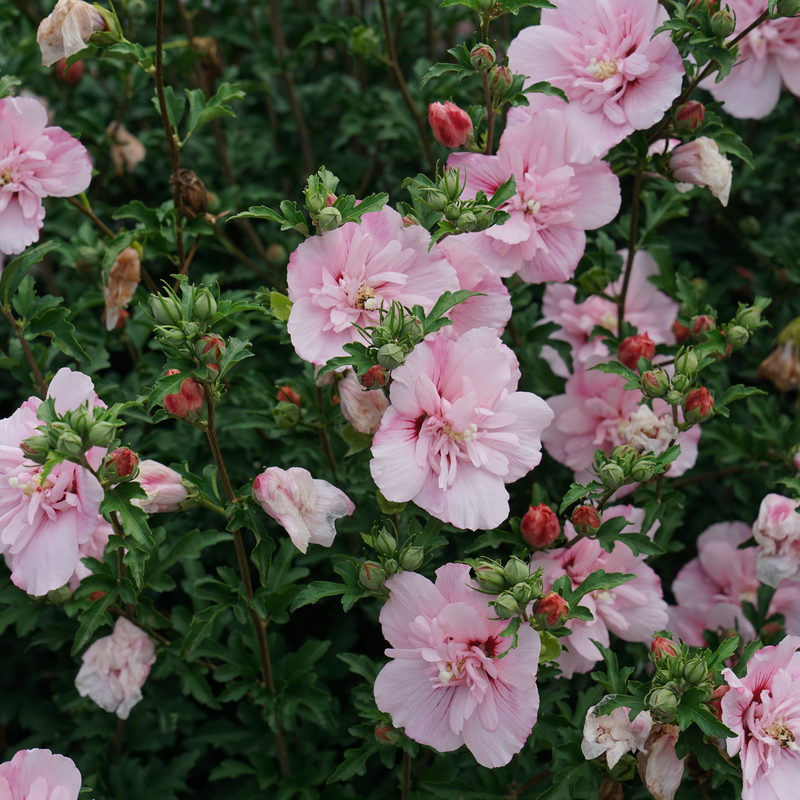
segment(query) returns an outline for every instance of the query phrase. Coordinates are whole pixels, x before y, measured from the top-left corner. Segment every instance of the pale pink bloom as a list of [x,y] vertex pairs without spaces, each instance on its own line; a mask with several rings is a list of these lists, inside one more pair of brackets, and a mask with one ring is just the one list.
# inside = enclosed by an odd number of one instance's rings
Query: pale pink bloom
[[129,132],[121,123],[113,122],[107,127],[106,131],[112,142],[110,149],[110,155],[118,175],[122,175],[126,171],[130,172],[146,158],[146,149],[139,139]]
[[71,759],[44,749],[30,749],[17,752],[11,760],[0,764],[0,799],[5,800],[78,800],[82,781],[81,774]]
[[147,499],[133,498],[130,502],[149,514],[173,512],[180,510],[183,503],[187,500],[189,493],[183,481],[183,477],[176,471],[154,460],[142,460],[139,465],[139,470],[136,480],[147,495]]
[[331,547],[336,533],[334,521],[340,517],[352,515],[355,509],[354,503],[343,492],[326,481],[313,478],[307,470],[295,467],[285,470],[271,466],[254,480],[253,493],[265,512],[285,528],[295,546],[305,554],[310,543]]
[[566,126],[563,115],[557,111],[542,111],[523,124],[505,130],[496,156],[455,152],[448,160],[448,167],[461,167],[467,175],[463,199],[474,197],[479,189],[491,197],[499,186],[513,174],[516,181],[516,194],[499,207],[511,215],[505,222],[482,231],[463,235],[464,240],[501,278],[517,273],[527,282],[565,281],[570,278],[585,250],[585,231],[598,228],[612,221],[619,211],[621,199],[619,181],[607,164],[596,159],[586,164],[571,163],[566,155]]
[[674,138],[664,138],[653,142],[648,148],[647,153],[648,157],[659,156],[672,152],[677,146],[681,145],[681,140]]
[[532,82],[548,81],[565,92],[570,102],[567,106],[559,99],[537,94],[529,94],[530,108],[514,112],[516,117],[544,108],[561,108],[568,123],[568,145],[572,160],[583,162],[605,153],[635,130],[647,129],[659,121],[680,93],[684,69],[680,55],[668,32],[652,35],[670,16],[656,0],[570,0],[559,5],[558,9],[543,9],[540,25],[524,29],[509,46],[509,66],[511,70],[529,76]]
[[475,296],[454,307],[448,314],[453,324],[441,329],[438,334],[455,340],[468,330],[479,327],[493,327],[501,336],[512,313],[511,301],[509,293],[499,276],[481,260],[479,256],[464,243],[463,236],[446,238],[437,243],[438,248],[458,274],[459,289],[479,293],[483,296]]
[[520,375],[517,358],[490,327],[470,330],[455,342],[439,337],[415,347],[404,365],[394,371],[390,394],[391,403],[373,440],[371,474],[384,496],[392,502],[412,501],[437,518],[470,530],[498,527],[509,514],[507,483],[519,480],[541,461],[541,433],[553,417],[546,403],[534,394],[516,391]]
[[[654,632],[666,628],[669,619],[659,576],[645,563],[646,555],[634,556],[625,543],[617,542],[610,554],[596,540],[582,539],[570,547],[533,553],[531,570],[544,567],[544,592],[549,591],[556,580],[564,575],[569,575],[574,589],[596,570],[637,574],[636,578],[611,590],[592,592],[579,602],[593,613],[594,621],[571,619],[565,624],[573,633],[563,641],[567,647],[556,660],[567,679],[576,673],[588,672],[601,657],[592,640],[599,641],[604,647],[609,647],[609,631],[626,641],[649,643]],[[627,504],[604,509],[603,520],[622,516],[629,520],[629,524],[622,533],[640,532],[645,512]],[[565,522],[564,534],[570,542],[577,534],[571,522]],[[657,523],[648,533],[651,538],[658,527]]]
[[78,546],[78,560],[73,574],[69,580],[70,589],[74,592],[82,580],[92,574],[91,570],[81,561],[85,558],[94,558],[102,562],[109,537],[113,532],[113,528],[101,515],[98,519],[98,524],[88,541]]
[[94,32],[108,29],[103,17],[91,4],[80,0],[59,0],[49,16],[42,20],[37,31],[37,42],[41,49],[43,66],[49,66],[63,58],[67,58],[85,49],[87,42]]
[[633,722],[629,718],[630,708],[620,707],[605,715],[595,715],[596,706],[592,706],[588,711],[585,719],[581,747],[584,757],[588,760],[594,759],[605,753],[607,758],[608,768],[613,769],[624,754],[642,750],[654,723],[650,712],[642,711],[634,717]]
[[91,167],[86,148],[61,128],[47,126],[47,111],[38,101],[30,99],[7,97],[0,100],[0,250],[8,254],[19,254],[29,245],[38,240],[45,212],[42,200],[46,196],[69,197],[87,190],[91,179]]
[[[756,639],[756,632],[742,610],[743,602],[757,604],[759,581],[756,575],[756,560],[761,551],[759,547],[739,548],[741,544],[752,537],[752,527],[743,522],[735,521],[713,524],[697,538],[698,556],[687,563],[678,573],[672,585],[672,591],[679,605],[670,607],[670,630],[692,647],[706,647],[703,631],[736,631],[748,642]],[[785,616],[787,632],[800,635],[800,585],[785,580],[780,584],[769,605],[768,615],[779,613]]]
[[[561,330],[551,334],[550,338],[568,342],[573,348],[572,356],[574,370],[593,357],[609,358],[610,354],[606,345],[600,338],[589,339],[590,335],[596,326],[604,327],[616,335],[618,323],[618,305],[594,294],[581,303],[575,303],[576,289],[573,285],[552,283],[546,286],[542,303],[542,323],[553,322],[560,326]],[[659,275],[660,271],[657,263],[649,253],[640,249],[634,256],[625,306],[625,320],[637,328],[638,332],[646,332],[654,344],[675,344],[675,338],[672,327],[679,313],[679,305],[650,282],[649,277]],[[543,348],[542,355],[548,362],[556,375],[567,378],[570,373],[565,363],[554,349],[548,346]],[[612,297],[620,294],[623,278],[606,286],[605,293]],[[626,248],[617,253],[626,261],[628,253]]]
[[[719,83],[715,83],[713,75],[700,85],[711,93],[715,100],[725,102],[724,109],[734,117],[746,119],[763,119],[777,106],[783,84],[793,95],[800,96],[800,18],[782,18],[763,22],[739,43],[739,60],[730,73]],[[751,25],[767,8],[767,0],[726,0],[732,12],[736,13],[736,26],[732,39]]]
[[724,207],[728,204],[733,171],[731,163],[719,150],[717,142],[707,137],[700,137],[695,140],[674,149],[671,155],[669,165],[678,190],[685,193],[695,186],[707,186],[714,196],[718,198]]
[[321,365],[330,359],[344,354],[343,344],[362,340],[354,324],[364,327],[377,324],[379,317],[377,310],[382,304],[388,309],[394,299],[408,307],[419,303],[427,312],[444,292],[458,290],[458,280],[454,269],[436,250],[429,252],[430,234],[420,226],[405,226],[399,214],[387,206],[380,211],[364,214],[362,224],[347,223],[339,228],[305,239],[291,255],[287,272],[288,292],[293,305],[287,328],[293,344],[300,358]]
[[722,676],[731,688],[721,699],[722,720],[736,735],[725,740],[729,756],[739,753],[743,774],[742,800],[784,800],[795,797],[800,776],[800,747],[795,740],[800,737],[800,656],[796,652],[800,644],[800,637],[788,636],[777,646],[768,646],[756,651],[748,663],[745,678],[737,678],[731,669],[723,669]]
[[127,719],[131,710],[142,698],[141,688],[145,682],[156,659],[154,643],[144,631],[124,617],[118,617],[111,635],[100,638],[91,645],[82,656],[83,664],[75,679],[76,688],[82,697],[89,696],[95,703],[108,712],[115,713],[121,719]]
[[385,394],[382,390],[369,390],[364,388],[353,370],[347,369],[344,377],[337,385],[337,392],[340,399],[340,407],[345,418],[358,433],[373,434],[378,430],[384,413],[389,406],[389,401]]
[[679,438],[680,433],[674,422],[671,410],[658,416],[645,404],[639,406],[637,411],[632,414],[627,425],[623,430],[623,437],[640,453],[649,453],[657,457],[667,450],[671,443]]
[[758,559],[757,572],[759,580],[771,586],[777,586],[782,579],[800,580],[800,514],[796,509],[800,506],[799,502],[777,494],[768,494],[761,502],[758,518],[753,527],[753,534],[763,550]]
[[[98,524],[98,510],[104,494],[100,483],[90,471],[72,462],[65,461],[53,468],[43,484],[41,480],[42,466],[28,461],[20,446],[24,440],[39,434],[36,411],[42,400],[32,396],[12,416],[0,421],[0,551],[13,556],[12,582],[29,594],[39,596],[66,584],[74,572],[80,556],[79,547],[88,542]],[[51,382],[47,397],[54,397],[57,414],[63,414],[84,404],[103,405],[96,396],[91,378],[63,367]],[[98,469],[106,449],[95,447],[87,452],[87,460],[93,469]]]
[[682,780],[684,769],[684,760],[677,757],[675,748],[680,732],[679,726],[666,724],[654,727],[637,757],[637,769],[642,780],[654,800],[673,800]]
[[402,572],[387,579],[390,596],[379,615],[384,635],[392,647],[385,652],[393,659],[378,675],[374,688],[376,704],[381,711],[391,714],[394,727],[403,728],[408,736],[441,752],[450,752],[465,744],[481,766],[492,768],[505,765],[524,745],[536,721],[539,703],[536,681],[540,643],[538,634],[527,625],[521,626],[518,647],[510,651],[511,638],[499,636],[508,623],[496,619],[486,596],[473,589],[469,565],[447,564],[438,569],[435,584],[415,572]]

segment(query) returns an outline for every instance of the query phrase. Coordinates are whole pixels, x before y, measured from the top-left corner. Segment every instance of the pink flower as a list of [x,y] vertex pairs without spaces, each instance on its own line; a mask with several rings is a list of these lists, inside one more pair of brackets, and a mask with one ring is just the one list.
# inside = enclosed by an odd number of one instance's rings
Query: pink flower
[[466,143],[473,131],[473,124],[468,114],[453,103],[448,101],[443,104],[439,102],[429,104],[429,121],[436,141],[448,148],[452,149],[460,147]]
[[[618,306],[614,303],[594,294],[581,303],[575,303],[576,289],[573,285],[553,283],[546,286],[542,304],[543,323],[554,322],[562,328],[549,337],[568,342],[573,348],[572,358],[575,370],[594,356],[608,358],[610,354],[604,342],[598,338],[590,340],[589,336],[596,326],[604,327],[616,335],[618,320]],[[675,344],[675,338],[672,327],[678,315],[679,305],[651,283],[649,277],[659,275],[658,263],[646,251],[638,250],[634,256],[625,307],[625,320],[641,331],[646,331],[655,344]],[[553,348],[545,347],[542,354],[557,376],[570,377],[566,365]],[[606,287],[605,293],[613,297],[621,292],[622,282],[621,278]],[[628,253],[625,248],[618,253],[626,262]]]
[[540,643],[538,634],[528,626],[521,627],[518,647],[510,651],[511,639],[499,636],[507,622],[497,620],[484,595],[473,589],[468,565],[447,564],[437,570],[435,584],[417,573],[403,572],[391,576],[385,584],[392,592],[380,615],[383,632],[393,649],[385,650],[393,660],[382,669],[375,682],[375,700],[380,711],[391,714],[394,727],[403,727],[408,736],[441,752],[450,752],[465,744],[481,766],[492,768],[505,765],[524,745],[536,721],[539,703],[536,681]]
[[337,392],[339,396],[342,414],[358,433],[373,434],[379,429],[382,417],[389,405],[389,401],[382,389],[370,390],[364,388],[353,370],[347,369],[344,378],[337,384]]
[[76,677],[76,688],[82,697],[88,696],[103,709],[116,715],[121,719],[127,719],[131,710],[142,698],[141,688],[145,682],[156,659],[154,644],[145,632],[124,617],[118,617],[111,635],[100,638],[91,645],[82,656],[83,664]]
[[21,253],[27,246],[38,240],[45,212],[42,200],[46,196],[69,197],[87,190],[91,179],[91,166],[86,148],[59,127],[47,127],[47,111],[41,103],[32,99],[7,97],[0,100],[0,251],[9,254]]
[[137,506],[148,514],[174,512],[180,510],[189,496],[189,492],[181,475],[176,471],[154,460],[142,460],[139,465],[139,472],[136,480],[147,494],[147,499],[136,498],[131,500],[132,504]]
[[288,326],[293,345],[301,359],[322,365],[330,359],[344,354],[343,345],[361,339],[353,323],[364,327],[378,322],[377,308],[396,300],[409,307],[419,303],[427,312],[444,292],[458,290],[458,281],[454,269],[436,251],[428,252],[430,234],[420,226],[404,226],[400,214],[385,206],[381,211],[364,214],[362,224],[347,223],[339,228],[307,239],[291,255],[287,273],[288,292],[293,304]]
[[635,130],[644,130],[658,122],[680,92],[684,70],[681,58],[668,32],[652,35],[668,18],[668,12],[655,0],[578,0],[564,3],[557,9],[542,11],[540,26],[525,28],[509,46],[510,69],[531,77],[531,82],[548,81],[565,92],[570,102],[565,106],[563,101],[535,94],[529,95],[530,110],[514,113],[519,116],[544,108],[560,107],[568,123],[568,150],[571,160],[585,162],[606,152]]
[[642,780],[654,800],[673,800],[682,780],[684,769],[684,760],[677,757],[675,748],[681,729],[675,725],[666,724],[657,726],[651,731],[637,758],[637,769]]
[[49,16],[42,20],[37,31],[37,41],[42,53],[42,66],[49,66],[60,59],[69,57],[83,50],[92,34],[97,31],[108,30],[102,14],[90,4],[81,0],[59,0]]
[[722,676],[732,689],[721,698],[722,720],[736,735],[726,740],[728,755],[739,754],[743,773],[742,800],[784,800],[795,796],[800,775],[800,747],[794,740],[800,736],[800,656],[796,652],[800,644],[800,637],[788,636],[777,646],[767,646],[755,652],[748,664],[747,674],[741,679],[737,678],[731,669],[723,669]]
[[647,711],[643,711],[636,715],[632,722],[629,718],[630,708],[624,707],[615,708],[610,714],[596,716],[594,712],[597,706],[592,706],[588,711],[585,719],[581,747],[584,757],[588,760],[594,759],[605,753],[607,758],[608,768],[613,769],[625,753],[644,749],[644,744],[654,724],[651,714]]
[[753,534],[763,550],[758,559],[757,572],[759,580],[771,586],[777,586],[782,579],[800,580],[800,515],[797,511],[800,502],[775,494],[768,494],[761,502],[758,518],[753,527]]
[[[579,602],[593,613],[595,619],[589,622],[575,619],[569,620],[565,625],[573,631],[566,641],[569,652],[563,650],[557,661],[567,679],[575,673],[588,672],[601,657],[592,640],[598,641],[605,647],[609,647],[609,631],[624,640],[650,644],[654,632],[666,628],[669,618],[666,604],[663,599],[660,578],[645,562],[646,555],[635,556],[625,544],[617,543],[611,553],[607,553],[596,540],[582,539],[568,548],[560,548],[547,552],[537,552],[532,555],[532,570],[544,567],[544,592],[549,591],[556,580],[564,575],[569,575],[574,589],[596,570],[603,569],[607,572],[636,573],[636,578],[612,590],[593,592]],[[629,520],[630,524],[623,532],[632,533],[640,531],[645,511],[629,505],[607,508],[603,513],[603,520],[621,516]],[[572,524],[567,522],[563,530],[569,542],[577,535]],[[656,529],[652,527],[648,534],[651,538]]]
[[44,749],[30,749],[17,752],[11,760],[0,765],[0,798],[5,800],[78,800],[82,781],[81,774],[71,759]]
[[91,570],[83,564],[82,559],[87,558],[94,558],[102,562],[109,537],[113,532],[111,525],[100,515],[97,526],[89,539],[78,546],[78,560],[73,573],[69,580],[70,591],[74,592],[82,580],[92,574]]
[[671,443],[679,438],[680,433],[674,422],[671,411],[667,411],[659,417],[645,404],[639,406],[636,412],[632,414],[629,422],[622,432],[625,439],[640,453],[652,453],[655,457],[660,455],[667,450]]
[[330,548],[336,534],[334,520],[344,516],[351,516],[355,509],[354,503],[343,492],[324,480],[314,479],[307,470],[295,467],[285,470],[272,466],[254,480],[253,493],[265,512],[285,528],[294,544],[304,554],[310,542]]
[[394,371],[390,394],[391,403],[373,440],[371,474],[384,496],[392,502],[412,501],[436,517],[463,529],[486,529],[498,526],[509,516],[508,495],[504,484],[518,480],[536,466],[541,458],[540,434],[553,417],[545,402],[533,394],[515,391],[520,377],[517,359],[490,328],[471,329],[455,342],[439,337],[418,346],[409,356],[405,364]]
[[682,192],[689,191],[694,185],[708,187],[714,196],[718,198],[725,208],[728,203],[731,186],[733,169],[730,160],[720,153],[717,142],[707,137],[700,137],[695,140],[675,148],[670,157],[669,167],[677,184],[676,188]]
[[[20,446],[25,439],[39,434],[36,410],[42,401],[32,396],[10,417],[0,421],[0,551],[10,554],[13,563],[12,582],[29,594],[39,596],[66,584],[74,572],[80,556],[80,547],[89,541],[98,524],[98,510],[104,495],[100,483],[88,469],[66,460],[53,468],[43,484],[41,480],[42,466],[28,462]],[[63,367],[51,382],[48,397],[54,397],[57,414],[63,414],[84,404],[103,405],[96,396],[91,378]],[[98,468],[105,454],[105,449],[95,447],[88,451],[87,460],[94,469]]]
[[[795,95],[800,97],[800,18],[783,18],[764,22],[746,36],[739,44],[739,59],[729,75],[720,82],[715,84],[713,75],[700,85],[709,91],[716,101],[725,102],[724,109],[734,117],[748,119],[763,119],[777,106],[782,84]],[[767,0],[725,0],[736,15],[736,26],[733,37],[751,25],[767,8]]]
[[464,235],[466,243],[503,278],[516,273],[530,283],[569,280],[585,250],[585,231],[598,228],[612,221],[619,210],[621,201],[619,180],[605,163],[595,159],[585,164],[571,163],[566,154],[567,129],[563,115],[557,111],[542,111],[525,123],[505,130],[496,156],[467,153],[453,153],[448,160],[448,167],[464,167],[467,176],[463,199],[474,197],[479,189],[491,197],[499,186],[511,176],[515,176],[517,193],[499,207],[512,216],[506,222],[483,231]]
[[499,276],[479,258],[477,254],[462,241],[463,236],[446,238],[437,243],[438,248],[458,274],[459,289],[480,293],[453,308],[448,315],[453,324],[440,329],[439,335],[455,340],[468,330],[479,327],[494,327],[498,335],[502,335],[512,312],[511,302],[509,293]]
[[[706,647],[703,635],[704,630],[735,630],[748,642],[756,639],[756,633],[741,609],[744,602],[757,603],[759,580],[756,575],[756,560],[762,549],[755,547],[739,549],[740,545],[752,537],[752,528],[744,522],[736,521],[713,524],[697,538],[698,556],[687,563],[678,573],[671,588],[678,605],[669,608],[671,622],[668,628],[693,647]],[[800,585],[784,581],[776,591],[770,603],[768,614],[783,613],[789,634],[800,634]]]

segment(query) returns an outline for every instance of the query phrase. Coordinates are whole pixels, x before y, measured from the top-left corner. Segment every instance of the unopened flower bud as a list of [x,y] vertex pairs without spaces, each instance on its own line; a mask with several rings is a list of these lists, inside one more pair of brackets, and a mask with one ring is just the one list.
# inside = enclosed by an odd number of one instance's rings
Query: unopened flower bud
[[535,607],[534,613],[538,616],[545,616],[545,622],[547,627],[551,628],[555,627],[565,621],[569,613],[570,607],[566,600],[561,596],[555,592],[551,592],[539,600]]
[[509,586],[511,586],[526,581],[531,575],[529,567],[523,561],[516,557],[511,557],[506,564],[504,568],[504,572]]
[[482,12],[488,12],[492,10],[496,4],[496,0],[479,0],[479,7]]
[[297,425],[300,419],[300,410],[298,406],[291,402],[278,402],[271,412],[273,418],[276,424],[279,429],[288,429]]
[[397,548],[397,541],[384,527],[375,539],[375,548],[378,553],[385,558],[389,558],[395,555]]
[[211,292],[207,288],[202,288],[195,294],[194,301],[194,312],[193,316],[201,323],[205,323],[211,320],[217,310],[217,304]]
[[646,457],[642,457],[633,464],[630,474],[631,478],[634,482],[644,482],[653,477],[654,471],[656,465],[652,458]]
[[680,106],[676,116],[677,126],[678,130],[692,130],[699,126],[703,122],[705,111],[705,107],[698,101],[692,100]]
[[709,672],[705,659],[701,656],[697,656],[689,660],[685,665],[683,671],[683,677],[686,682],[696,685],[702,683],[708,678]]
[[682,375],[691,376],[697,372],[698,366],[698,359],[693,350],[688,350],[688,351],[677,356],[675,360],[675,372]]
[[322,231],[328,231],[333,230],[341,226],[342,222],[342,216],[340,210],[334,207],[327,207],[322,209],[317,218],[317,223]]
[[374,387],[379,387],[385,385],[386,381],[386,372],[383,367],[377,365],[370,368],[365,374],[360,377],[361,384],[366,388],[370,389]]
[[497,597],[497,599],[492,603],[495,612],[500,619],[510,619],[520,612],[519,605],[516,599],[510,591],[505,591]]
[[308,187],[304,190],[306,200],[305,205],[309,213],[313,215],[318,215],[323,209],[327,207],[327,194],[324,188],[321,186],[315,191]]
[[138,468],[139,460],[135,453],[128,448],[117,448],[108,455],[104,465],[106,478],[115,483],[135,479],[138,473]]
[[531,547],[544,548],[552,544],[558,537],[560,533],[560,525],[557,516],[553,510],[543,502],[535,507],[531,506],[522,519],[520,525],[522,536]]
[[778,0],[775,10],[775,16],[780,17],[795,17],[800,15],[800,0]]
[[653,661],[659,661],[666,658],[676,657],[677,651],[673,641],[664,637],[656,636],[651,643],[651,657]]
[[455,225],[461,230],[469,232],[473,231],[477,223],[477,219],[474,213],[470,211],[465,211],[458,216]]
[[700,341],[705,341],[709,338],[706,334],[707,331],[716,330],[716,321],[710,315],[699,315],[692,319],[692,334]]
[[655,354],[655,345],[646,332],[625,338],[621,343],[618,352],[618,356],[621,363],[630,369],[634,370],[638,369],[638,362],[641,357],[651,360]]
[[489,83],[491,93],[497,97],[501,97],[508,89],[512,82],[512,76],[508,68],[503,65],[496,65],[491,70],[489,74]]
[[502,592],[508,587],[503,569],[499,564],[490,563],[475,568],[476,581],[482,590],[489,593],[498,594]]
[[402,348],[398,344],[390,343],[380,347],[377,353],[377,358],[380,366],[387,370],[392,370],[402,365],[405,361],[406,356]]
[[470,63],[476,71],[485,71],[495,63],[496,57],[495,50],[486,44],[478,44],[470,51]]
[[670,382],[668,377],[662,370],[656,371],[648,371],[643,373],[641,383],[642,391],[645,396],[653,398],[661,398],[666,394],[670,386]]
[[647,698],[647,704],[652,713],[656,714],[663,722],[668,724],[674,721],[677,716],[678,698],[673,689],[666,687],[660,687],[652,691]]
[[510,590],[515,599],[518,603],[520,607],[525,607],[530,604],[536,595],[534,588],[527,583],[518,583]]
[[65,430],[58,438],[56,445],[56,449],[64,453],[75,456],[82,452],[84,448],[81,437],[76,432],[69,430]]
[[94,423],[94,416],[92,411],[86,406],[82,406],[70,413],[65,417],[65,421],[80,437],[87,437],[91,428]]
[[177,300],[170,296],[152,295],[150,298],[149,303],[153,316],[160,325],[171,326],[179,325],[182,320],[182,314],[180,306]]
[[676,320],[673,324],[672,328],[678,344],[683,344],[691,338],[691,330]]
[[605,487],[610,490],[619,488],[625,481],[625,477],[623,469],[617,464],[613,463],[608,463],[599,468],[598,472],[598,476]]
[[417,546],[412,546],[405,549],[400,555],[399,560],[400,568],[406,571],[413,571],[417,569],[422,565],[424,558],[424,548]]
[[[199,419],[205,406],[205,393],[201,385],[189,377],[184,380],[178,393],[166,395],[162,401],[165,409],[172,415],[189,422],[193,422]],[[168,370],[167,375],[178,374],[179,370]]]
[[361,568],[359,572],[359,582],[364,588],[372,591],[376,591],[382,588],[386,579],[386,573],[380,564],[367,561]]
[[391,575],[399,571],[399,564],[397,560],[393,558],[388,558],[384,563],[384,568],[387,574],[387,575]]
[[98,590],[91,593],[90,596],[90,601],[95,602],[105,596],[106,592]]
[[292,403],[299,408],[301,405],[301,398],[290,386],[285,386],[280,388],[277,394],[277,399],[279,402]]
[[434,210],[443,213],[448,203],[448,199],[446,194],[439,190],[432,190],[424,194],[424,201]]
[[710,699],[706,701],[709,706],[711,706],[716,717],[721,721],[722,714],[721,707],[721,701],[725,694],[730,690],[730,686],[723,684],[723,685],[716,687],[713,692]]
[[224,339],[216,334],[207,334],[199,338],[195,346],[195,355],[205,364],[217,364],[225,353],[226,347]]
[[458,170],[454,168],[448,169],[443,178],[441,184],[450,201],[454,201],[459,199],[464,186],[461,180],[460,174]]
[[600,528],[601,524],[601,519],[599,513],[593,506],[587,505],[583,505],[575,509],[571,517],[571,521],[577,533],[583,535],[592,534]]
[[[65,585],[53,590],[48,591],[46,594],[46,598],[51,604],[60,605],[67,603],[72,597],[72,589],[69,584],[65,584]],[[105,592],[102,593],[104,596]]]
[[85,67],[83,60],[73,63],[68,69],[66,66],[66,58],[62,58],[55,64],[55,74],[58,79],[71,86],[77,85],[80,81],[83,75]]
[[88,435],[89,443],[95,446],[103,446],[109,444],[116,432],[116,427],[113,423],[101,421],[93,424],[90,429]]
[[35,435],[23,441],[20,446],[23,451],[26,455],[31,455],[43,453],[46,454],[49,448],[49,442],[47,436],[43,435]]
[[389,725],[382,724],[377,726],[374,731],[375,740],[379,745],[386,746],[393,746],[399,741],[400,733],[397,729]]
[[684,419],[688,422],[694,423],[701,422],[709,417],[713,412],[714,401],[705,387],[701,387],[690,391],[683,404]]
[[405,322],[401,331],[401,335],[409,337],[413,341],[421,341],[424,337],[424,331],[420,320],[414,317]]
[[745,308],[739,310],[736,315],[734,320],[737,325],[742,326],[749,331],[757,329],[761,323],[761,310],[757,307],[753,306]]
[[473,123],[468,113],[447,100],[444,104],[437,102],[429,104],[429,122],[432,129],[433,135],[437,142],[450,149],[455,149],[464,145],[469,139],[473,131]]
[[710,23],[712,31],[715,35],[721,38],[725,38],[731,34],[735,27],[735,20],[726,9],[720,9],[711,15]]
[[740,325],[734,325],[727,331],[726,338],[729,343],[735,347],[742,347],[746,345],[749,340],[749,334],[747,328]]
[[688,390],[692,382],[691,378],[686,375],[678,373],[673,377],[673,387],[676,392],[683,394]]
[[600,266],[595,266],[580,275],[578,282],[581,288],[588,294],[596,294],[604,292],[611,281],[609,273]]

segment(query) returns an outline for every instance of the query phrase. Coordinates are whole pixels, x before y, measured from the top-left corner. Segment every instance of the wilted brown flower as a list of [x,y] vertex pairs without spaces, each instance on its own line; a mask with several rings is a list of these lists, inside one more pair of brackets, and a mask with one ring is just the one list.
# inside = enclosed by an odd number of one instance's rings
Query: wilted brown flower
[[756,376],[761,380],[767,379],[774,384],[780,391],[787,392],[800,386],[800,361],[794,342],[788,341],[772,352],[760,365]]
[[107,127],[106,131],[112,142],[110,149],[110,155],[118,175],[122,175],[125,171],[130,171],[146,157],[146,151],[144,145],[120,123],[114,122]]
[[104,285],[105,313],[106,330],[111,331],[116,326],[122,308],[126,306],[131,300],[140,280],[141,271],[139,253],[134,247],[127,247],[120,253],[110,271],[107,285]]
[[173,185],[177,183],[179,190],[180,207],[183,214],[189,219],[206,213],[208,202],[208,193],[202,181],[193,171],[186,169],[181,169],[177,181],[172,177],[169,184]]

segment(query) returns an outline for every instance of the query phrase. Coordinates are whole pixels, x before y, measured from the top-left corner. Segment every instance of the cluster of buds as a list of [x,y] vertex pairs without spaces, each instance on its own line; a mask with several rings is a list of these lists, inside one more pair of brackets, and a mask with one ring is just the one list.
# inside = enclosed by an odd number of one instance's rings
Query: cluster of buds
[[384,527],[379,530],[373,529],[372,534],[362,534],[363,541],[377,553],[376,559],[365,562],[359,570],[359,582],[364,588],[374,592],[389,593],[384,587],[387,577],[401,571],[414,571],[422,565],[425,557],[425,552],[423,547],[415,545],[413,535],[401,548],[396,538]]
[[314,226],[320,231],[326,231],[336,229],[342,225],[343,220],[341,211],[335,204],[338,198],[335,193],[339,183],[339,179],[324,167],[321,167],[316,174],[309,176],[305,190],[304,188],[305,205]]
[[674,363],[674,373],[671,379],[662,369],[654,369],[643,372],[641,380],[641,388],[644,395],[653,398],[663,398],[671,405],[682,408],[684,421],[676,424],[678,430],[686,430],[694,424],[705,421],[712,416],[714,403],[713,398],[705,387],[696,387],[692,388],[701,366],[700,362],[694,348],[688,347],[679,350]]
[[[190,423],[198,422],[205,413],[206,399],[203,386],[190,376],[183,381],[178,392],[166,395],[163,400],[164,407],[169,414]],[[166,376],[180,374],[180,370],[172,369],[167,371]]]
[[283,386],[278,391],[276,397],[278,402],[271,412],[274,420],[278,428],[283,429],[291,428],[297,425],[301,417],[301,397],[290,386]]
[[527,621],[529,608],[533,604],[541,600],[543,595],[542,569],[532,573],[529,565],[513,555],[505,564],[486,558],[468,561],[474,569],[477,588],[481,593],[497,596],[490,604],[499,619],[510,619],[519,615]]
[[593,469],[599,480],[607,490],[613,491],[626,484],[644,482],[649,481],[657,473],[658,465],[652,453],[645,452],[639,453],[636,448],[630,445],[619,445],[608,455],[596,450]]

